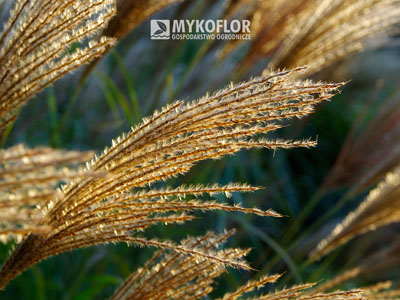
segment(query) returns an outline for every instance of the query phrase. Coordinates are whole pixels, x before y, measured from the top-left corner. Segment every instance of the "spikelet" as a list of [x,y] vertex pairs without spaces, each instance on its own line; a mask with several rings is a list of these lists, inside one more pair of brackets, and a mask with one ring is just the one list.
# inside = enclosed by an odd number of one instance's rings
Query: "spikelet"
[[[400,299],[400,289],[391,289],[394,284],[390,281],[385,281],[383,282],[379,282],[375,284],[370,286],[366,286],[361,288],[362,294],[366,299],[371,300],[389,300]],[[359,273],[355,270],[350,270],[341,275],[338,276],[332,280],[329,281],[313,290],[314,292],[318,290],[319,291],[330,289],[352,278],[356,277]],[[368,273],[368,270],[363,270]]]
[[[373,285],[369,286],[362,287],[361,290],[366,299],[371,300],[389,300],[400,299],[400,290],[398,289],[392,289],[393,283],[390,281],[385,281],[383,282],[379,282]],[[344,275],[349,272],[346,272]]]
[[237,299],[260,300],[307,300],[321,299],[330,300],[357,300],[368,300],[363,296],[363,291],[359,289],[344,291],[336,291],[327,293],[319,292],[315,292],[312,288],[317,284],[313,283],[309,283],[297,285],[270,293],[262,294],[261,293],[254,297],[244,297],[245,294],[254,290],[262,288],[265,284],[276,282],[282,275],[267,275],[256,281],[251,281],[239,288],[233,293],[229,293],[219,300],[233,300]]
[[331,279],[326,281],[315,288],[312,290],[315,292],[324,292],[329,291],[338,286],[360,275],[362,271],[362,269],[357,267],[346,271],[343,273],[338,275]]
[[[278,275],[267,275],[262,277],[261,279],[253,281],[249,281],[244,285],[240,287],[234,292],[230,293],[226,293],[221,300],[235,300],[242,297],[244,294],[252,292],[253,290],[262,288],[264,286],[269,283],[274,283],[282,276],[277,274]],[[264,296],[259,296],[262,297]]]
[[400,289],[390,289],[393,283],[389,282],[383,282],[369,287],[363,288],[363,292],[368,298],[368,300],[391,300],[400,299]]
[[0,150],[0,240],[5,241],[11,238],[15,238],[19,240],[24,236],[32,232],[37,233],[43,233],[50,229],[44,224],[40,225],[36,225],[42,221],[43,214],[38,207],[44,205],[56,195],[56,188],[59,183],[63,181],[64,183],[80,176],[88,176],[89,174],[79,169],[79,165],[92,158],[94,153],[90,152],[84,152],[57,150],[45,147],[40,147],[29,149],[22,145],[18,145],[4,150]]
[[373,293],[369,295],[368,294],[368,299],[371,300],[391,300],[400,299],[400,289],[394,289],[396,290],[382,291],[377,293]]
[[320,242],[312,256],[318,257],[324,255],[353,238],[364,233],[378,228],[385,225],[400,221],[400,167],[396,167],[392,172],[388,173],[384,181],[379,184],[376,188],[371,191],[367,197],[356,210],[352,212],[346,217],[342,223],[338,224],[329,236]]
[[[46,215],[51,231],[44,235],[32,235],[23,241],[5,264],[0,273],[0,286],[4,287],[10,280],[31,265],[50,256],[75,249],[103,243],[120,242],[171,249],[198,257],[215,258],[206,254],[179,246],[172,243],[146,239],[132,234],[158,223],[181,223],[194,218],[186,212],[196,210],[217,210],[237,211],[265,216],[280,216],[271,210],[265,211],[201,199],[201,194],[208,194],[253,191],[257,189],[246,185],[232,184],[225,186],[216,185],[160,189],[150,188],[151,184],[186,173],[196,162],[207,159],[217,159],[225,155],[232,154],[242,149],[257,148],[271,149],[315,146],[315,142],[308,140],[301,141],[269,140],[258,136],[275,130],[283,126],[271,122],[292,117],[302,117],[312,112],[314,105],[331,97],[341,84],[316,83],[309,81],[298,81],[291,79],[292,73],[300,72],[302,68],[291,71],[283,71],[236,85],[232,85],[214,94],[186,104],[180,101],[166,107],[138,125],[129,132],[114,140],[111,147],[105,150],[101,156],[94,159],[87,167],[87,172],[105,172],[109,175],[105,177],[75,180],[63,187],[62,192],[48,204]],[[230,262],[217,261],[222,264]]]
[[89,41],[87,48],[79,48],[72,52],[68,49],[73,43],[81,42],[103,28],[115,13],[115,5],[114,0],[76,0],[72,1],[50,0],[23,0],[16,1],[9,18],[0,34],[0,100],[0,129],[2,129],[15,119],[17,109],[30,98],[44,88],[62,76],[105,52],[113,43],[113,39],[103,38],[99,42]]
[[[213,280],[218,276],[225,271],[224,266],[215,262],[215,260],[200,258],[195,258],[186,254],[173,252],[164,250],[160,250],[155,253],[151,259],[135,272],[127,278],[125,282],[119,287],[112,297],[111,300],[158,299],[197,299],[208,294],[212,291]],[[188,238],[179,244],[184,247],[198,249],[203,252],[222,257],[226,260],[231,260],[234,265],[239,261],[244,264],[241,260],[249,250],[235,249],[219,249],[220,244],[235,232],[231,230],[222,234],[217,234],[210,232],[204,236],[196,238],[192,237]]]
[[[143,266],[129,276],[113,295],[110,300],[132,300],[139,299],[143,300],[158,299],[200,299],[212,292],[215,279],[226,271],[225,266],[207,258],[195,258],[187,254],[161,250],[155,253]],[[263,299],[276,300],[291,299],[295,300],[306,299],[364,299],[360,290],[344,291],[337,291],[330,293],[315,292],[312,288],[316,285],[314,283],[302,284],[265,294],[260,294],[254,298],[245,295],[260,289],[266,285],[275,283],[283,275],[266,275],[257,280],[249,281],[234,292],[227,293],[219,300],[252,299]],[[236,265],[238,260],[245,265],[242,259],[250,251],[246,249],[235,249],[229,248],[225,249],[217,248],[235,232],[231,230],[222,234],[208,233],[204,236],[196,238],[190,237],[179,244],[184,247],[198,249],[205,253],[222,257],[226,260],[232,260],[231,265]],[[369,294],[378,290],[371,287],[367,289]]]

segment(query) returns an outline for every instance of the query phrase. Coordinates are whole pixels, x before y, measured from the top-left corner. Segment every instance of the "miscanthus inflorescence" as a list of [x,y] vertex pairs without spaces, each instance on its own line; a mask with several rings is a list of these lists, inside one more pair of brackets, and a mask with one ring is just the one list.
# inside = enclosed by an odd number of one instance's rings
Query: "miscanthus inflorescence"
[[[11,238],[19,240],[24,236],[30,233],[42,233],[50,228],[43,221],[43,211],[38,207],[45,206],[47,202],[54,198],[57,192],[56,188],[61,182],[65,183],[70,181],[73,178],[77,178],[81,176],[90,176],[88,172],[83,170],[84,163],[93,157],[94,152],[85,152],[61,150],[57,150],[46,147],[27,148],[23,145],[17,145],[0,151],[0,240],[5,241]],[[96,174],[92,173],[91,176],[101,176],[100,172]]]
[[[213,291],[216,278],[226,271],[225,267],[209,259],[196,258],[184,253],[178,253],[167,250],[159,250],[141,267],[131,274],[115,292],[110,300],[161,299],[177,299],[181,300],[198,299],[208,296]],[[260,291],[264,286],[276,283],[283,275],[276,274],[274,275],[264,275],[259,279],[249,281],[232,292],[227,293],[219,300],[250,299],[262,299],[266,300],[291,299],[295,300],[306,299],[365,299],[361,290],[322,292],[313,290],[317,283],[308,283],[296,285],[264,294]],[[200,237],[190,237],[180,243],[186,247],[198,249],[211,255],[218,255],[223,257],[227,260],[242,258],[247,255],[250,249],[229,248],[221,249],[220,245],[235,232],[231,230],[220,234],[210,232]]]
[[[159,250],[140,268],[133,273],[125,281],[117,290],[114,294],[111,299],[116,300],[128,299],[132,300],[137,299],[196,299],[208,294],[212,291],[212,284],[215,278],[225,271],[224,266],[208,259],[198,258],[182,253],[179,253],[168,250]],[[210,231],[206,235],[199,237],[190,237],[180,242],[180,245],[189,248],[198,249],[211,255],[217,255],[223,257],[227,260],[235,260],[243,258],[250,250],[246,249],[221,248],[221,244],[225,242],[235,231],[231,230],[220,235]]]
[[[237,13],[242,17],[251,21],[252,42],[243,60],[244,68],[248,68],[265,57],[269,57],[268,70],[280,67],[291,68],[301,65],[306,65],[310,66],[303,76],[317,72],[332,64],[364,49],[378,47],[390,41],[390,36],[396,33],[396,26],[400,19],[400,4],[398,0],[302,0],[294,1],[290,0],[256,1],[239,0],[230,2],[227,11],[227,17],[236,17]],[[239,41],[231,41],[221,50],[224,55],[235,49]]]
[[361,203],[357,209],[349,213],[343,221],[337,225],[330,235],[320,242],[316,250],[312,255],[316,257],[319,257],[327,254],[343,244],[359,235],[386,225],[400,221],[400,166],[399,166],[387,174],[385,179],[381,182],[368,195],[365,200]]
[[104,172],[105,176],[76,179],[64,187],[44,209],[46,224],[52,229],[43,234],[31,234],[21,243],[5,263],[0,273],[0,286],[4,287],[11,279],[30,266],[50,256],[76,249],[103,243],[122,242],[171,249],[197,257],[206,257],[218,263],[243,268],[244,264],[231,262],[171,243],[141,237],[136,234],[157,223],[181,223],[192,219],[188,212],[195,210],[217,210],[237,211],[265,216],[281,216],[272,210],[263,210],[216,202],[209,198],[212,194],[253,191],[258,188],[240,184],[156,188],[153,184],[187,172],[196,162],[207,159],[217,159],[225,155],[232,154],[242,149],[257,148],[271,149],[316,146],[316,141],[304,140],[295,141],[276,139],[266,139],[263,135],[281,128],[280,120],[295,117],[300,118],[313,112],[314,105],[330,98],[342,84],[293,80],[292,75],[304,69],[303,68],[275,73],[236,85],[232,85],[212,95],[208,95],[189,103],[178,101],[155,113],[127,133],[114,140],[111,147],[106,149],[101,156],[94,158],[87,166],[86,172]]
[[14,120],[18,109],[21,105],[38,92],[64,75],[105,52],[113,43],[112,39],[104,37],[97,42],[91,40],[86,47],[78,48],[73,51],[69,49],[74,43],[78,43],[91,36],[106,25],[115,13],[115,5],[114,0],[76,0],[72,1],[48,0],[17,0],[8,20],[4,25],[0,35],[0,101],[0,130]]
[[395,25],[400,21],[400,3],[396,0],[304,0],[304,12],[298,14],[298,19],[290,22],[292,29],[279,47],[269,64],[269,68],[274,68],[278,66],[290,68],[297,65],[310,64],[311,67],[306,74],[310,74],[318,71],[322,68],[368,47],[375,47],[383,44],[388,41],[389,37],[395,30]]

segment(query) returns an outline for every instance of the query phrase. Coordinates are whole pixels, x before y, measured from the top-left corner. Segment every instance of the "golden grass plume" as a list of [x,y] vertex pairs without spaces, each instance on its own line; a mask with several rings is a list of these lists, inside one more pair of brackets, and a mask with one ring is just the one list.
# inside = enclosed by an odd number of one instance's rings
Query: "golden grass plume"
[[268,68],[274,68],[278,66],[289,67],[306,64],[311,64],[307,74],[314,73],[331,64],[351,54],[362,50],[366,47],[378,46],[387,41],[388,36],[394,29],[394,25],[400,21],[400,3],[396,0],[320,0],[315,0],[308,6],[308,13],[301,16],[290,35],[286,37],[269,63]]
[[[366,299],[371,300],[389,300],[400,299],[400,289],[394,287],[393,282],[389,281],[383,281],[372,285],[363,287],[361,288],[362,294]],[[369,270],[365,270],[361,271],[360,269],[356,268],[347,271],[344,273],[337,276],[323,284],[319,285],[318,287],[313,289],[314,292],[318,291],[320,293],[326,292],[347,281],[356,277],[363,272],[369,272]]]
[[113,242],[121,242],[172,249],[199,257],[207,256],[172,243],[146,239],[133,234],[157,223],[181,223],[194,218],[186,213],[195,210],[223,210],[257,214],[263,216],[281,216],[275,212],[217,202],[197,196],[206,194],[253,191],[257,188],[242,184],[199,186],[183,186],[175,188],[151,188],[152,184],[187,172],[196,162],[207,159],[217,159],[225,155],[232,154],[242,149],[257,148],[271,149],[315,146],[316,142],[308,140],[293,141],[276,139],[272,140],[260,137],[284,126],[273,122],[294,117],[300,118],[313,112],[314,105],[330,98],[342,84],[292,80],[293,73],[302,72],[301,68],[271,74],[229,87],[189,103],[178,101],[155,113],[127,133],[114,140],[111,147],[106,149],[101,156],[94,158],[87,166],[87,172],[106,172],[107,176],[76,179],[67,185],[45,206],[46,224],[52,230],[43,234],[32,234],[23,241],[4,264],[0,274],[0,284],[2,288],[12,279],[28,267],[52,255],[88,246]]
[[44,88],[70,71],[100,55],[113,44],[113,40],[105,37],[96,42],[91,40],[86,47],[70,51],[68,47],[89,37],[105,26],[115,13],[115,5],[114,0],[83,0],[76,1],[25,0],[16,2],[0,34],[0,63],[2,67],[0,71],[0,130],[15,120],[18,108],[30,98]]
[[355,237],[366,232],[373,230],[385,225],[400,221],[400,167],[396,167],[393,171],[388,173],[385,179],[374,188],[356,210],[347,215],[343,222],[337,225],[330,235],[319,243],[316,250],[312,255],[318,257],[326,254]]
[[[140,268],[126,279],[124,283],[117,289],[111,299],[116,300],[128,299],[132,300],[137,299],[189,299],[200,298],[208,294],[212,291],[212,283],[215,278],[225,271],[224,266],[206,258],[195,258],[187,254],[174,252],[170,250],[159,250]],[[198,249],[203,252],[222,257],[226,260],[236,261],[243,258],[249,250],[247,249],[223,249],[219,246],[228,239],[235,231],[231,230],[221,234],[217,234],[210,232],[203,236],[198,238],[190,237],[180,242],[180,245],[186,248]]]
[[[177,253],[165,250],[159,250],[140,268],[129,276],[113,295],[111,300],[160,299],[199,299],[210,294],[213,290],[216,278],[226,271],[225,266],[207,258],[195,258],[184,253]],[[317,284],[313,283],[301,284],[264,294],[259,291],[262,287],[277,282],[282,275],[264,275],[260,279],[249,281],[232,292],[227,293],[219,300],[252,299],[262,299],[266,300],[289,299],[297,300],[304,299],[365,299],[360,290],[326,292],[317,292],[312,289]],[[248,253],[250,249],[220,248],[220,244],[226,240],[235,231],[231,230],[222,234],[208,233],[204,236],[196,238],[191,237],[183,241],[180,245],[190,248],[200,249],[204,252],[221,255],[227,260],[241,259]],[[257,296],[253,295],[257,289]]]
[[[227,16],[234,16],[238,14],[242,17],[251,20],[251,27],[252,39],[250,47],[243,60],[243,69],[247,69],[263,58],[269,58],[267,70],[280,67],[293,68],[302,65],[311,65],[303,77],[319,71],[325,67],[352,54],[367,48],[377,47],[386,43],[389,37],[395,30],[395,25],[399,23],[400,17],[400,3],[396,0],[308,0],[294,1],[286,0],[264,1],[235,0],[228,10]],[[222,49],[222,57],[236,48],[237,40]]]
[[92,158],[94,154],[93,152],[81,152],[75,151],[57,150],[46,147],[38,147],[30,149],[21,144],[10,148],[0,150],[0,225],[0,239],[4,241],[10,238],[15,238],[20,240],[23,236],[32,233],[42,233],[49,228],[44,224],[38,225],[42,220],[43,214],[38,206],[43,206],[56,195],[56,187],[62,182],[66,183],[75,178],[82,176],[89,176],[89,173],[83,171],[84,163]]

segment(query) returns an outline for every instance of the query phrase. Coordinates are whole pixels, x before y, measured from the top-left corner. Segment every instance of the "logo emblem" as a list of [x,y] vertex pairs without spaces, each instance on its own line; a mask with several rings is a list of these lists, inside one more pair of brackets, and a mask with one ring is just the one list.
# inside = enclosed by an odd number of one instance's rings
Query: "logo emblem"
[[170,39],[170,21],[168,20],[151,20],[150,28],[151,30],[151,39],[158,40],[166,40]]

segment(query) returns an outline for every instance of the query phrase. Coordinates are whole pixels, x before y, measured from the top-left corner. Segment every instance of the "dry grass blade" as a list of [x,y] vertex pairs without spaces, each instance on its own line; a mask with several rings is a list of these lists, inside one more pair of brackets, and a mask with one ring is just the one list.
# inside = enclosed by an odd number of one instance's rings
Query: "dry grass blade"
[[259,293],[256,297],[244,297],[245,293],[252,292],[253,290],[262,288],[265,284],[276,282],[282,275],[267,275],[256,281],[250,281],[241,287],[240,287],[233,293],[226,294],[221,300],[247,299],[256,300],[307,300],[325,299],[333,300],[337,299],[344,300],[367,300],[363,295],[362,290],[336,291],[328,293],[318,293],[311,289],[315,286],[315,283],[310,283],[297,285],[287,288],[266,294]]
[[329,236],[320,242],[316,251],[311,255],[318,257],[326,254],[354,237],[369,231],[388,224],[400,221],[400,167],[398,167],[387,175],[384,181],[379,184],[376,188],[371,191],[367,197],[356,210],[352,212],[346,217],[342,223],[338,224]]
[[349,270],[348,270],[342,274],[340,274],[333,278],[319,285],[315,288],[314,287],[314,292],[324,292],[329,291],[343,283],[357,277],[363,271],[359,268],[354,268]]
[[[225,269],[223,265],[215,263],[213,260],[202,258],[195,258],[189,255],[182,253],[178,253],[164,250],[160,250],[154,254],[152,258],[141,268],[139,269],[130,276],[126,280],[115,293],[111,299],[116,300],[153,299],[197,299],[211,292],[214,278],[220,275]],[[181,246],[188,248],[198,249],[203,252],[222,257],[227,260],[231,260],[233,265],[247,254],[248,250],[234,249],[217,249],[234,231],[232,230],[223,234],[217,234],[210,232],[204,236],[197,238],[191,237],[181,242]]]
[[0,71],[0,130],[8,125],[15,116],[16,110],[26,101],[41,90],[68,72],[77,68],[81,65],[104,53],[112,44],[114,40],[107,38],[103,38],[98,42],[91,41],[86,48],[79,48],[72,52],[68,49],[73,43],[80,42],[89,37],[105,26],[115,13],[115,7],[114,0],[53,1],[49,0],[25,0],[16,1],[9,18],[0,34],[0,63],[2,67]]
[[84,152],[57,150],[45,147],[40,147],[29,149],[22,145],[18,145],[4,150],[0,150],[0,235],[0,239],[4,241],[10,238],[15,238],[20,239],[24,236],[32,232],[37,233],[42,233],[50,230],[46,224],[37,225],[42,222],[43,213],[38,206],[43,206],[56,195],[56,187],[62,182],[68,182],[73,179],[82,176],[90,175],[82,170],[83,163],[92,158],[95,153],[89,152]]
[[[291,75],[303,69],[297,69],[293,71],[283,71],[236,85],[232,85],[214,94],[203,97],[196,101],[185,104],[179,101],[161,110],[125,134],[113,141],[111,148],[106,149],[102,155],[88,164],[87,172],[105,172],[109,175],[105,177],[75,180],[63,187],[62,192],[48,204],[46,215],[51,231],[45,235],[32,235],[23,241],[5,264],[0,274],[0,286],[4,287],[11,279],[31,265],[50,256],[74,249],[110,242],[125,242],[173,249],[199,257],[203,256],[209,258],[206,254],[177,246],[170,243],[134,237],[131,235],[158,223],[180,223],[193,218],[184,213],[194,210],[218,210],[238,211],[268,216],[280,216],[274,212],[219,203],[192,197],[203,194],[252,191],[256,188],[242,185],[183,187],[159,190],[146,188],[152,184],[185,173],[197,162],[206,159],[217,159],[225,155],[234,153],[242,149],[257,148],[266,148],[271,149],[315,146],[316,142],[308,141],[268,140],[259,136],[277,129],[282,126],[271,122],[292,117],[301,117],[313,112],[314,105],[331,97],[342,84],[332,84],[293,80]],[[218,260],[223,264],[228,262]]]
[[267,276],[263,276],[261,279],[254,281],[249,281],[244,285],[238,288],[235,292],[231,293],[226,293],[222,299],[220,300],[234,300],[239,298],[245,294],[246,293],[252,292],[253,290],[261,288],[268,283],[274,283],[283,275],[265,275]]

